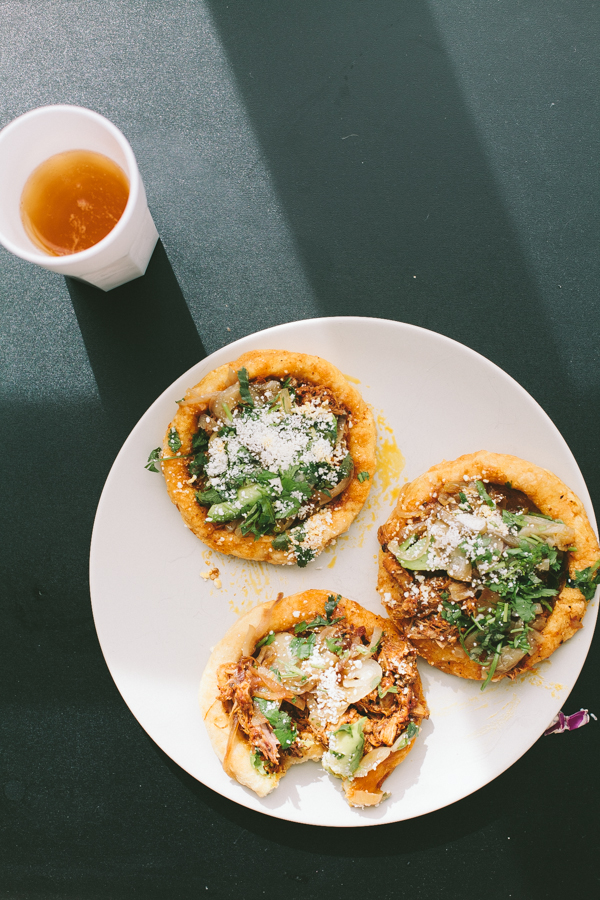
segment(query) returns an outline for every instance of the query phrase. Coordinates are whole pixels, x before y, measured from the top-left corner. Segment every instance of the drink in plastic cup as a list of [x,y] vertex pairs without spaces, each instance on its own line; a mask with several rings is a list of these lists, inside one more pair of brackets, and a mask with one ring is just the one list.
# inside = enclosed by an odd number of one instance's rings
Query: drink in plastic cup
[[[15,255],[55,272],[87,282],[106,291],[139,277],[144,274],[157,241],[158,234],[147,205],[145,191],[131,146],[116,126],[99,114],[84,108],[66,105],[57,105],[35,109],[14,120],[0,132],[0,242]],[[62,256],[53,256],[42,251],[33,243],[25,230],[21,217],[21,196],[27,179],[38,166],[50,157],[68,150],[91,150],[109,157],[124,171],[129,181],[129,196],[123,214],[112,230],[97,243],[83,251]]]

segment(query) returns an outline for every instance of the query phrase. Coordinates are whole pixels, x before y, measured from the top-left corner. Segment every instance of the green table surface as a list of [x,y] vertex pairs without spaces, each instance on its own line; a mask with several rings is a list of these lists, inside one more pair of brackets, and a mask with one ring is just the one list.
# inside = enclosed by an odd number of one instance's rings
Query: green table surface
[[[0,0],[0,126],[37,105],[72,103],[95,109],[119,125],[134,147],[161,240],[145,277],[108,294],[36,268],[0,249],[0,350],[3,447],[0,585],[0,897],[18,900],[233,897],[245,898],[514,898],[519,900],[598,895],[599,724],[538,742],[509,771],[467,799],[417,820],[369,829],[327,829],[282,822],[239,807],[196,782],[161,752],[130,714],[107,671],[94,630],[88,589],[88,553],[95,508],[108,470],[128,432],[155,397],[188,367],[228,342],[271,325],[318,316],[369,315],[416,324],[452,337],[490,358],[520,382],[549,414],[569,443],[597,506],[599,425],[598,111],[600,6],[596,0],[493,0],[95,0]],[[600,711],[597,640],[564,710]]]

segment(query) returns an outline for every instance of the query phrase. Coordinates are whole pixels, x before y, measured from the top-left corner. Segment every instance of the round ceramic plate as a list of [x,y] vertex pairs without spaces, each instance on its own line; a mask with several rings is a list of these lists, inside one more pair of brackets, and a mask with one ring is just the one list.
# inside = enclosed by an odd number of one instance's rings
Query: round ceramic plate
[[[183,769],[217,792],[246,807],[287,820],[330,826],[362,826],[408,819],[438,809],[473,792],[507,769],[538,739],[562,705],[577,677],[589,647],[597,611],[593,600],[581,631],[531,674],[489,686],[482,694],[480,686],[419,664],[431,714],[406,761],[385,781],[391,797],[376,809],[349,809],[338,782],[313,762],[291,769],[275,792],[262,800],[226,776],[212,750],[198,706],[198,684],[212,648],[239,616],[259,602],[313,587],[339,593],[378,613],[383,612],[375,587],[377,574],[377,528],[389,515],[399,486],[440,461],[482,449],[516,455],[556,472],[582,499],[593,522],[593,511],[582,475],[563,438],[537,403],[508,375],[477,353],[436,333],[397,322],[365,318],[343,317],[300,321],[257,333],[219,350],[184,374],[156,400],[133,430],[111,469],[98,508],[91,545],[90,578],[95,623],[105,659],[124,700],[147,733]],[[304,569],[249,562],[210,551],[187,529],[168,497],[162,476],[144,469],[149,452],[159,444],[183,394],[209,371],[253,349],[283,349],[318,355],[334,363],[359,389],[376,414],[379,470],[368,502],[345,536]],[[219,570],[221,588],[205,576],[215,567]]]

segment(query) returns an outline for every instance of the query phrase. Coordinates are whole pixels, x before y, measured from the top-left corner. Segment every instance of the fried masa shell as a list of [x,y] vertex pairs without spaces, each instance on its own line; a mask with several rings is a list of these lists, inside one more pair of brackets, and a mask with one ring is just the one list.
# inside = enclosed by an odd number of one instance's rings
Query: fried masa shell
[[[350,483],[340,496],[323,508],[331,511],[331,522],[323,521],[321,549],[349,528],[367,499],[376,467],[375,458],[376,435],[373,414],[359,393],[335,366],[319,357],[279,350],[249,351],[237,359],[210,372],[197,385],[186,392],[186,400],[226,389],[231,370],[236,372],[245,366],[250,381],[272,377],[284,379],[288,374],[301,382],[328,388],[338,402],[349,410],[352,423],[347,442],[354,464],[354,473]],[[264,535],[258,538],[251,534],[243,536],[220,529],[207,519],[208,508],[198,505],[193,484],[188,484],[189,475],[185,458],[161,462],[169,496],[180,512],[186,525],[208,546],[225,554],[282,565],[292,562],[289,552],[272,548],[273,535]],[[173,456],[167,440],[173,427],[177,430],[182,444],[180,452],[184,456],[191,453],[192,439],[198,428],[198,415],[206,410],[207,402],[190,403],[180,408],[168,428],[163,443],[163,456]],[[359,481],[357,475],[366,471],[369,477]]]
[[[214,648],[203,674],[199,690],[199,702],[211,743],[220,761],[224,760],[230,735],[230,715],[220,696],[218,684],[218,670],[222,665],[236,663],[240,658],[250,627],[255,630],[252,640],[255,644],[271,630],[276,633],[290,630],[302,620],[311,620],[317,615],[323,615],[330,592],[322,590],[308,590],[275,602],[262,603],[240,618]],[[284,755],[281,771],[263,775],[251,764],[251,743],[239,728],[230,747],[229,766],[231,773],[239,783],[251,789],[262,798],[275,788],[285,773],[292,765],[312,759],[319,760],[327,748],[317,741],[303,749],[303,755],[299,757]],[[395,767],[407,756],[414,744],[416,735],[406,747],[393,753],[378,766],[363,777],[343,781],[344,792],[350,805],[360,807],[378,804],[384,797],[381,785]],[[385,635],[398,639],[398,634],[389,620],[370,612],[351,600],[342,598],[336,607],[335,616],[345,616],[351,624],[365,627],[369,641],[375,628],[380,627]],[[426,709],[421,682],[418,674],[413,686],[421,706]],[[415,724],[420,725],[423,717],[418,717]]]
[[[568,570],[571,577],[596,562],[600,554],[598,542],[579,498],[553,473],[532,463],[511,455],[499,454],[481,450],[434,466],[402,488],[394,511],[379,533],[380,544],[385,545],[398,534],[407,513],[419,510],[420,505],[431,500],[445,483],[462,481],[465,475],[470,480],[478,479],[501,485],[510,482],[512,488],[523,492],[543,514],[560,519],[575,531],[575,550],[568,553]],[[549,656],[580,629],[587,606],[584,596],[578,589],[565,585],[557,597],[553,610],[532,653],[524,657],[513,669],[491,679],[496,682],[507,676],[511,677],[530,669]],[[484,680],[487,674],[485,668],[471,660],[459,644],[440,646],[434,639],[410,637],[418,653],[432,665],[448,673],[475,680]],[[402,618],[393,607],[402,602],[401,588],[384,566],[385,553],[380,551],[377,589],[390,616],[401,632],[411,620]]]

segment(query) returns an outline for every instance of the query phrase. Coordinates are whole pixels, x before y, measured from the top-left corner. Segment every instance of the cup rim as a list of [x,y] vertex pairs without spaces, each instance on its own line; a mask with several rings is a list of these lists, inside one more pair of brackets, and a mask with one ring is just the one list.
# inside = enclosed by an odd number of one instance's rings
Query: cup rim
[[90,109],[72,104],[56,104],[35,108],[15,118],[0,131],[0,144],[9,137],[13,131],[17,130],[24,121],[59,111],[74,112],[102,124],[111,134],[120,146],[126,158],[129,171],[129,195],[126,206],[118,222],[107,235],[91,247],[76,253],[57,256],[36,251],[27,251],[0,232],[0,241],[4,247],[15,255],[27,261],[46,267],[51,260],[53,270],[67,269],[73,266],[74,262],[81,263],[92,262],[113,241],[118,240],[122,232],[126,229],[135,209],[141,188],[141,179],[134,154],[130,144],[118,127],[105,117]]

